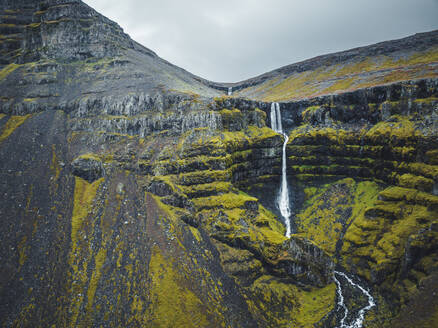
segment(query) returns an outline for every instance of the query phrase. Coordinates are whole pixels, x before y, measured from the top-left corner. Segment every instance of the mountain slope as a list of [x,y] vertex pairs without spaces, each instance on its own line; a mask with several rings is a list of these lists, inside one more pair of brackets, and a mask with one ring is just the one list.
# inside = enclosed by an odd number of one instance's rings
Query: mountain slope
[[0,106],[7,113],[29,112],[64,107],[66,111],[81,99],[93,99],[108,95],[115,96],[137,93],[156,94],[161,90],[172,90],[182,92],[192,92],[213,96],[220,92],[207,87],[191,74],[159,58],[156,54],[135,42],[115,23],[102,16],[80,1],[53,1],[37,3],[33,1],[2,1],[2,7],[0,25],[1,42],[0,59],[0,86],[3,91]]
[[[229,84],[214,83],[195,76],[157,57],[152,51],[134,42],[115,24],[80,1],[53,0],[41,2],[27,0],[1,0],[0,145],[0,260],[0,326],[9,327],[266,327],[332,327],[339,324],[343,312],[336,307],[337,295],[333,275],[335,264],[369,287],[379,306],[366,314],[367,327],[387,327],[398,323],[415,322],[415,315],[404,311],[411,302],[422,314],[424,322],[433,324],[436,312],[433,304],[423,304],[432,298],[437,270],[438,124],[438,84],[435,53],[437,32],[322,57],[286,67],[236,85],[233,97],[224,96]],[[271,104],[260,99],[280,100],[283,125],[289,137],[286,163],[297,232],[286,239],[284,224],[275,202],[281,178],[283,137],[269,128]],[[347,293],[350,313],[355,315],[363,299]],[[333,80],[354,80],[347,91]],[[392,74],[400,70],[414,72],[410,76]],[[236,97],[240,93],[253,99]]]
[[398,40],[384,42],[373,45],[318,57],[284,67],[262,75],[233,85],[239,96],[266,101],[279,101],[283,102],[352,91],[359,89],[403,81],[435,77],[438,72],[438,31],[426,32]]

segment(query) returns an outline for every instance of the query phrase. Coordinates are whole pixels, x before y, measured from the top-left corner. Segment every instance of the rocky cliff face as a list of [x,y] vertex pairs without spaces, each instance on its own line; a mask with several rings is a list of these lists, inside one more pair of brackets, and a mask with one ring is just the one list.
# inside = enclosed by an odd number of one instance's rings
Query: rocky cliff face
[[[431,282],[436,273],[437,163],[437,77],[379,86],[280,104],[284,124],[291,138],[287,146],[287,160],[297,231],[290,239],[283,236],[285,231],[274,202],[280,181],[282,136],[268,128],[270,104],[257,95],[253,99],[221,96],[227,86],[206,81],[168,63],[129,38],[121,28],[80,1],[41,1],[1,1],[0,142],[1,241],[0,320],[2,326],[143,327],[290,327],[330,326],[335,304],[334,266],[339,264],[368,283],[379,297],[380,307],[366,318],[370,327],[387,324],[409,300],[421,307],[422,284]],[[435,32],[392,44],[391,53],[425,51],[436,46]],[[337,59],[338,65],[376,53],[373,48]],[[434,67],[429,57],[422,65]],[[393,320],[408,322],[409,318],[399,317]]]
[[[0,24],[1,46],[0,56],[1,72],[1,87],[4,91],[1,99],[0,106],[4,113],[21,115],[26,113],[57,109],[69,112],[86,103],[90,104],[101,101],[112,102],[120,97],[129,102],[127,95],[135,95],[132,107],[143,108],[143,104],[134,101],[147,101],[145,108],[150,108],[155,104],[153,100],[162,97],[162,93],[199,93],[211,96],[221,93],[196,80],[195,76],[163,60],[150,50],[138,44],[125,34],[119,26],[96,12],[81,1],[58,1],[34,2],[36,1],[3,1]],[[156,110],[164,105],[159,103]]]
[[[297,192],[305,203],[295,217],[299,234],[312,240],[323,249],[336,258],[340,264],[369,282],[388,304],[388,308],[381,306],[380,311],[367,325],[379,327],[387,325],[391,312],[409,303],[414,296],[425,292],[421,285],[436,274],[435,228],[438,208],[438,169],[436,157],[438,147],[437,124],[437,79],[427,79],[373,88],[335,96],[313,99],[288,105],[289,110],[302,118],[294,120],[300,125],[292,130],[288,147],[288,163]],[[433,310],[427,314],[433,317]]]

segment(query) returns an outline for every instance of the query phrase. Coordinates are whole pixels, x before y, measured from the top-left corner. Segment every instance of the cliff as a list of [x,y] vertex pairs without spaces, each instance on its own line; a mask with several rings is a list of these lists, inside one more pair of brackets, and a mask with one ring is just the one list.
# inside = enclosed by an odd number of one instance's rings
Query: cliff
[[[421,309],[425,324],[432,322],[437,310],[431,293],[436,290],[438,193],[438,99],[436,63],[437,31],[319,58],[293,65],[235,85],[239,92],[230,98],[223,94],[229,84],[218,84],[195,76],[159,58],[155,53],[132,40],[120,27],[80,1],[52,0],[40,3],[22,0],[1,2],[0,25],[0,171],[1,217],[0,322],[3,327],[121,327],[306,327],[331,327],[337,319],[334,267],[342,267],[366,284],[378,300],[378,307],[365,316],[368,327],[410,323],[414,317],[402,311],[407,304]],[[272,100],[279,101],[285,128],[290,137],[286,149],[296,232],[288,239],[275,200],[280,180],[283,137],[269,128]],[[319,90],[306,93],[299,85],[304,77]],[[332,81],[355,81],[346,89]],[[399,70],[411,72],[400,77]],[[286,82],[287,88],[276,88]]]

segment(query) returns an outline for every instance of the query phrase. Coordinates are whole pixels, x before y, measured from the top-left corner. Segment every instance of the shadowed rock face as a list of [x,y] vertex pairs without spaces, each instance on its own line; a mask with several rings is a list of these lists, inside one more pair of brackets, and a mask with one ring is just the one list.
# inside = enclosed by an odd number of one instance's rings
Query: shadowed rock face
[[92,156],[81,156],[73,160],[72,165],[72,174],[81,178],[91,183],[92,183],[100,178],[104,175],[104,171],[102,163],[100,159]]
[[[119,26],[80,1],[1,1],[0,142],[0,237],[4,245],[0,250],[0,321],[2,326],[122,327],[290,327],[330,326],[335,300],[335,287],[332,277],[335,261],[371,284],[383,304],[367,322],[371,326],[382,327],[412,298],[418,304],[417,285],[429,280],[436,267],[437,156],[437,77],[392,83],[293,102],[281,102],[283,125],[288,129],[287,162],[298,233],[287,239],[275,202],[280,181],[282,136],[268,128],[270,103],[257,98],[219,97],[229,86],[206,81],[170,64],[129,38]],[[434,33],[336,55],[336,64],[379,54],[426,51],[436,43]],[[327,64],[332,57],[328,56],[277,71],[282,74],[311,69]]]

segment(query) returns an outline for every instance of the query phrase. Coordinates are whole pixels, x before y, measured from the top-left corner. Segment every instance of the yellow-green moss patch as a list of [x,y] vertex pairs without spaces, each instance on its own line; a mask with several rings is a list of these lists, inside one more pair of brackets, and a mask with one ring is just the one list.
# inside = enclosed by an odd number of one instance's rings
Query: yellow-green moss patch
[[322,320],[328,313],[334,309],[335,305],[336,287],[334,283],[332,283],[323,288],[313,288],[309,291],[305,291],[301,290],[297,295],[297,300],[299,305],[293,313],[293,315],[296,319],[296,328],[310,328],[314,327],[314,324]]
[[[79,314],[82,301],[84,298],[83,291],[89,278],[87,273],[88,263],[84,256],[88,256],[89,249],[82,249],[81,243],[84,239],[84,235],[82,231],[87,219],[91,213],[92,207],[99,187],[104,180],[104,178],[95,181],[91,184],[79,177],[75,177],[74,203],[72,216],[71,229],[71,248],[69,258],[69,262],[71,269],[71,276],[72,284],[70,293],[75,299],[71,304],[69,310],[71,317],[70,321],[76,324]],[[96,256],[95,264],[98,271],[93,274],[92,283],[89,287],[89,306],[92,306],[96,285],[100,277],[100,272],[106,252],[102,250],[98,256]]]
[[0,139],[0,143],[4,141],[7,138],[20,126],[29,118],[31,117],[31,113],[27,115],[23,116],[11,116],[4,126],[1,132]]
[[361,182],[355,182],[352,178],[347,178],[324,186],[320,188],[313,188],[307,191],[309,197],[305,203],[303,209],[296,215],[296,221],[299,234],[313,241],[320,247],[330,254],[334,254],[337,244],[345,228],[358,217],[364,214],[366,208],[374,204],[377,199],[379,188],[374,182],[365,181]]
[[15,70],[19,67],[20,67],[20,65],[12,63],[4,67],[0,72],[0,81],[4,79]]
[[171,259],[167,259],[156,246],[153,250],[149,265],[149,274],[151,278],[151,317],[152,327],[208,327],[209,323],[205,314],[206,309],[202,302],[188,286],[184,281],[183,277],[174,266]]

